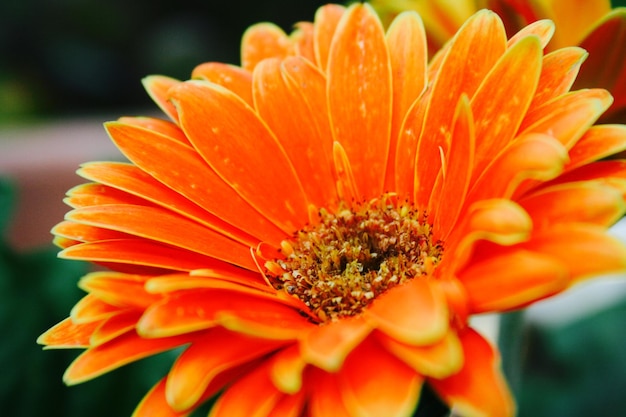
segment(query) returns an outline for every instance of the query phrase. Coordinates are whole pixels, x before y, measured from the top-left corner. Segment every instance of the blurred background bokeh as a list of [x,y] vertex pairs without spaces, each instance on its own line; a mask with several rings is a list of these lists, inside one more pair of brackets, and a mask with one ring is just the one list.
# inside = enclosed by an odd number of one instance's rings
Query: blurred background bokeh
[[[57,260],[49,231],[68,209],[61,203],[66,190],[82,181],[73,173],[80,163],[91,160],[121,159],[102,129],[102,122],[124,115],[156,114],[156,109],[141,86],[140,79],[148,74],[161,74],[185,80],[195,65],[211,60],[239,64],[239,44],[242,31],[257,21],[272,21],[288,31],[296,21],[311,20],[316,9],[325,2],[309,0],[152,1],[98,0],[1,0],[0,5],[0,416],[30,417],[129,416],[137,402],[165,372],[175,354],[166,353],[123,368],[94,381],[70,388],[64,386],[60,378],[77,351],[43,351],[34,341],[41,332],[67,316],[74,303],[83,295],[76,287],[77,279],[89,269],[85,264]],[[626,414],[626,287],[622,276],[612,276],[596,286],[583,286],[568,296],[536,307],[521,319],[524,330],[521,345],[508,349],[504,340],[505,355],[514,355],[521,367],[511,373],[520,404],[520,416],[617,416]],[[615,229],[615,233],[626,240],[625,227]]]

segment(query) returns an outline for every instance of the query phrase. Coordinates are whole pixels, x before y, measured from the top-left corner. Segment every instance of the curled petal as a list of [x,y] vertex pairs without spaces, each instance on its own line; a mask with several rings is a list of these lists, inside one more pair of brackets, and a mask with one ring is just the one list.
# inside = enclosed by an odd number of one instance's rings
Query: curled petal
[[448,328],[449,313],[444,295],[435,284],[431,284],[428,280],[417,278],[402,285],[397,286],[376,299],[364,313],[365,318],[377,329],[402,342],[413,345],[421,345],[433,343],[443,337]]
[[[346,408],[351,414],[366,417],[388,416],[393,417],[407,417],[411,415],[417,403],[423,381],[422,377],[394,356],[386,352],[373,338],[360,345],[347,359],[337,377],[340,391]],[[371,370],[376,370],[375,374]]]
[[465,358],[464,364],[461,371],[445,379],[430,379],[429,382],[436,392],[460,414],[469,417],[512,417],[515,413],[515,404],[500,370],[500,359],[497,353],[482,336],[471,329],[468,329],[460,335]]
[[343,319],[337,322],[333,322],[326,325],[312,328],[300,342],[302,356],[307,362],[316,366],[329,372],[335,372],[339,369],[350,352],[367,337],[372,329],[369,323],[361,318],[355,318],[351,319]]

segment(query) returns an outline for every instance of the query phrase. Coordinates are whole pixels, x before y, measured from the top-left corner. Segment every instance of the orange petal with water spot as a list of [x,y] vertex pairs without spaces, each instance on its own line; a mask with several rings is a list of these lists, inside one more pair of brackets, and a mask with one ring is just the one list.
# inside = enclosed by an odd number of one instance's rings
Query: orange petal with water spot
[[63,259],[69,259],[137,266],[144,266],[160,268],[170,270],[187,271],[205,268],[217,267],[223,263],[217,259],[180,249],[174,248],[150,241],[141,239],[110,239],[112,240],[89,242],[80,244],[69,247],[60,252],[58,256]]
[[355,4],[346,11],[337,28],[329,54],[327,78],[328,110],[330,114],[333,138],[342,145],[352,168],[359,195],[368,200],[382,195],[388,159],[392,106],[392,79],[389,56],[382,26],[371,6],[367,5]]
[[[187,82],[180,85],[172,91],[172,98],[176,103],[180,116],[181,126],[198,152],[226,184],[228,184],[246,201],[285,232],[290,233],[301,228],[308,220],[308,209],[306,195],[291,163],[281,145],[257,114],[235,94],[224,88],[214,84],[203,84],[196,82]],[[219,197],[223,205],[225,196]]]
[[482,82],[470,102],[474,119],[475,133],[478,144],[476,148],[474,159],[474,178],[478,177],[498,153],[513,140],[533,97],[537,87],[541,70],[542,54],[541,47],[537,38],[532,35],[519,41],[502,55]]
[[[472,97],[483,80],[506,50],[506,36],[502,23],[495,13],[484,10],[473,15],[461,28],[451,43],[434,81],[422,132],[418,144],[416,167],[415,200],[416,204],[423,207],[427,204],[436,178],[441,168],[440,149],[446,154],[448,150],[453,119],[455,114],[458,97],[465,93],[468,97]],[[467,72],[466,68],[473,68]]]
[[[120,201],[110,200],[108,204],[121,203],[152,206],[157,205],[200,223],[211,229],[227,236],[248,246],[256,245],[259,241],[248,234],[200,207],[186,198],[158,181],[134,165],[121,163],[101,162],[92,162],[82,166],[78,173],[85,178],[102,183],[129,193],[121,196]],[[110,196],[110,190],[106,190],[106,196]]]
[[[277,138],[294,168],[307,196],[308,201],[318,207],[323,207],[337,200],[332,168],[332,138],[329,134],[329,127],[325,109],[325,80],[322,74],[303,58],[293,57],[283,61],[275,60],[265,60],[255,68],[253,82],[254,100],[258,114]],[[303,124],[303,120],[312,121]]]
[[192,78],[208,81],[222,86],[232,91],[251,106],[253,105],[252,90],[252,78],[251,73],[237,66],[218,62],[208,62],[196,66],[192,72]]
[[345,406],[351,415],[369,417],[387,416],[392,417],[403,417],[410,416],[417,404],[423,382],[422,377],[394,356],[389,353],[373,339],[360,345],[348,358],[337,376],[339,389]]
[[395,168],[396,152],[405,152],[396,149],[401,128],[406,115],[411,106],[423,92],[426,87],[427,49],[426,36],[422,20],[417,13],[407,12],[398,16],[389,28],[386,34],[386,41],[389,52],[393,82],[392,126],[391,127],[389,153],[385,184],[385,190],[393,190],[395,186]]
[[431,344],[442,338],[448,329],[449,312],[443,293],[432,283],[427,280],[418,278],[393,288],[377,298],[372,303],[362,314],[375,328],[404,343],[415,345]]
[[120,117],[118,120],[119,123],[130,125],[140,128],[152,131],[178,141],[182,144],[189,146],[191,145],[179,126],[172,122],[165,120],[152,117]]
[[570,89],[579,72],[581,65],[589,55],[584,49],[577,47],[569,47],[555,51],[544,56],[541,68],[541,73],[536,92],[532,100],[530,107],[532,109],[539,107],[561,95],[567,93]]
[[122,204],[117,205],[95,206],[76,209],[66,214],[66,219],[74,222],[121,232],[162,243],[175,247],[208,256],[252,270],[256,270],[256,265],[250,256],[249,247],[234,241],[199,224],[185,219],[168,211],[158,208]]
[[429,379],[429,383],[442,398],[463,416],[472,417],[513,417],[515,413],[515,404],[500,370],[500,360],[498,354],[485,339],[473,330],[469,328],[460,335],[465,358],[463,367],[460,372],[442,380],[434,379]]
[[124,154],[136,165],[151,176],[225,222],[258,238],[262,237],[266,241],[277,244],[284,239],[284,233],[255,210],[231,187],[208,166],[195,150],[160,134],[120,123],[109,123],[105,125],[112,139]]
[[436,213],[433,224],[433,239],[436,241],[440,239],[444,241],[455,225],[465,201],[466,194],[469,188],[474,162],[474,154],[476,145],[475,140],[474,124],[471,110],[467,96],[462,96],[457,105],[457,110],[453,122],[452,135],[448,154],[445,159],[443,182],[440,192],[433,191],[430,198],[429,207],[429,213]]
[[335,33],[338,24],[345,11],[345,7],[337,4],[329,4],[319,8],[316,12],[314,23],[314,51],[317,65],[322,72],[326,72],[328,59],[331,43]]

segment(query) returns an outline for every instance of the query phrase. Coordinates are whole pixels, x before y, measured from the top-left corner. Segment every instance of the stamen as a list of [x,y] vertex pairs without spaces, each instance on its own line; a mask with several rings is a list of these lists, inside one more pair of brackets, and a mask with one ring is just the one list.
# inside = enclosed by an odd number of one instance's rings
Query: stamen
[[407,204],[397,204],[395,196],[386,195],[379,199],[349,207],[343,203],[334,214],[322,208],[319,212],[319,223],[296,233],[293,238],[281,244],[284,258],[266,262],[269,282],[277,289],[281,289],[304,302],[322,321],[335,320],[339,318],[358,314],[378,296],[387,290],[410,279],[432,274],[442,255],[443,247],[441,242],[433,242],[430,224],[419,219],[428,218]]

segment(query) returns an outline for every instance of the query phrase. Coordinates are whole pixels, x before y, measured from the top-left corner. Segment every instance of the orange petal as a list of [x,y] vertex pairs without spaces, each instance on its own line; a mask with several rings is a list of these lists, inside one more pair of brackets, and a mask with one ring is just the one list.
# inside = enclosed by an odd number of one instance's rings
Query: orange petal
[[328,59],[331,43],[335,33],[338,24],[345,11],[345,7],[334,4],[329,4],[319,8],[316,12],[315,16],[314,31],[314,49],[317,65],[322,72],[326,72]]
[[173,248],[149,241],[140,239],[113,239],[104,241],[89,242],[69,247],[60,252],[58,256],[63,259],[71,259],[98,262],[105,262],[129,265],[147,266],[172,270],[187,271],[205,268],[218,267],[222,262],[210,257],[179,249]]
[[455,373],[461,369],[464,357],[462,347],[455,332],[447,332],[441,340],[432,345],[420,346],[411,346],[400,342],[381,333],[377,334],[379,340],[384,347],[392,354],[401,360],[421,375],[437,378],[443,378]]
[[[167,187],[134,165],[120,163],[102,162],[92,162],[82,166],[78,173],[84,178],[99,182],[124,191],[132,195],[126,195],[116,201],[108,201],[107,204],[123,203],[141,205],[158,205],[202,224],[248,246],[256,245],[258,240],[205,210],[181,195]],[[132,196],[137,196],[146,200],[141,200]],[[107,197],[111,194],[107,189]],[[101,201],[100,205],[106,203]]]
[[128,234],[110,230],[103,229],[86,225],[74,223],[69,221],[64,221],[52,227],[54,228],[50,231],[56,236],[75,240],[77,242],[90,242],[114,239],[127,239],[132,237]]
[[333,157],[336,175],[337,179],[336,184],[338,196],[344,201],[352,202],[361,200],[362,198],[358,189],[352,168],[345,151],[343,147],[339,142],[335,141],[333,144]]
[[[150,205],[148,201],[134,196],[127,193],[105,185],[94,183],[89,183],[76,186],[67,192],[67,197],[63,202],[71,207],[76,208],[88,206],[112,204],[123,204]],[[78,170],[79,176],[81,170]]]
[[326,417],[330,416],[337,417],[352,417],[355,415],[348,412],[341,397],[341,388],[337,380],[336,374],[332,374],[313,368],[311,372],[310,383],[313,388],[311,389],[309,403],[309,410],[312,417]]
[[531,133],[539,133],[549,135],[555,138],[568,149],[572,147],[609,106],[612,102],[612,97],[607,91],[599,89],[590,89],[571,92],[554,99],[539,107],[529,111],[522,124],[519,135],[525,135]]
[[532,239],[526,243],[520,245],[520,247],[550,256],[566,265],[570,272],[570,279],[572,283],[589,277],[608,273],[623,272],[626,268],[626,248],[620,240],[607,234],[604,227],[592,225],[573,223],[556,225],[548,229],[542,230],[534,234]]
[[209,415],[211,417],[264,417],[272,415],[272,411],[277,404],[285,395],[276,389],[272,383],[269,377],[268,361],[237,381],[231,386],[218,398]]
[[74,360],[65,373],[63,379],[66,384],[73,385],[92,379],[105,373],[137,360],[163,352],[190,342],[189,335],[177,337],[154,339],[145,339],[140,337],[134,332],[128,332],[102,345],[87,350]]
[[264,291],[270,293],[275,293],[274,289],[268,286],[259,273],[247,270],[224,263],[221,269],[209,269],[192,271],[188,274],[173,274],[161,275],[149,279],[145,285],[146,291],[152,293],[166,293],[189,289],[204,288],[212,288],[235,289],[245,292],[247,287],[256,294],[259,291]]
[[[388,158],[392,105],[392,84],[390,63],[382,25],[369,5],[354,4],[345,14],[339,24],[330,50],[328,65],[328,110],[330,114],[333,138],[342,145],[350,162],[359,195],[367,200],[382,195]],[[365,140],[367,145],[363,146]]]
[[569,276],[566,265],[545,254],[512,248],[492,256],[486,255],[487,259],[471,264],[457,276],[463,283],[469,299],[470,312],[477,314],[485,312],[504,311],[522,307],[530,303],[550,296],[565,289],[569,283]]
[[548,135],[531,133],[515,140],[493,159],[473,186],[466,200],[466,206],[476,201],[492,198],[510,198],[517,190],[524,180],[531,179],[545,181],[552,179],[561,173],[568,157],[566,149],[556,140]]
[[92,334],[101,323],[97,321],[84,324],[76,323],[71,318],[67,318],[54,326],[38,337],[37,343],[44,345],[49,348],[61,349],[62,348],[85,348],[90,346],[90,338]]
[[90,340],[90,346],[93,347],[100,345],[114,339],[131,330],[134,328],[142,312],[135,310],[130,311],[122,311],[115,315],[105,320],[92,334]]
[[277,309],[259,312],[257,311],[220,311],[216,316],[219,324],[224,327],[233,331],[251,336],[277,340],[285,340],[289,341],[297,339],[301,334],[314,325],[302,316],[300,312],[292,308],[287,309],[283,306],[281,309]]
[[569,171],[577,168],[594,161],[604,158],[622,151],[626,150],[626,126],[622,125],[596,125],[588,129],[583,136],[574,146],[569,152],[570,160],[565,167],[565,171]]
[[279,347],[279,343],[262,339],[255,339],[227,331],[221,328],[216,328],[210,330],[197,340],[192,343],[178,358],[172,367],[167,378],[166,389],[166,396],[168,404],[176,411],[182,411],[190,408],[200,400],[211,382],[216,376],[224,371],[257,358]]
[[475,134],[478,142],[474,163],[474,178],[478,177],[489,163],[506,145],[512,141],[530,104],[536,90],[541,70],[542,51],[538,39],[534,36],[529,36],[519,41],[503,54],[482,82],[470,102],[474,118]]
[[391,190],[395,188],[395,170],[396,148],[401,127],[409,108],[422,93],[426,87],[427,49],[426,37],[423,23],[419,15],[413,12],[406,12],[398,16],[389,28],[386,34],[386,40],[389,52],[393,82],[393,110],[388,161],[395,163],[388,163],[387,168],[385,186],[385,190]]
[[[198,82],[188,82],[180,85],[172,91],[181,118],[181,126],[197,150],[221,178],[252,206],[287,233],[291,233],[301,228],[308,221],[308,211],[306,195],[291,163],[279,143],[256,113],[235,94],[215,84],[202,84]],[[221,205],[224,201],[224,196],[220,196]]]
[[148,130],[152,131],[176,140],[185,145],[190,146],[190,143],[179,126],[172,122],[165,120],[152,117],[120,117],[118,120],[119,123],[131,125]]
[[88,274],[81,279],[78,285],[82,289],[89,293],[93,294],[101,300],[109,304],[123,308],[128,307],[145,308],[160,298],[146,292],[144,285],[148,277],[144,276],[125,274],[106,271],[108,272],[95,272]]
[[224,182],[193,149],[157,133],[118,123],[109,123],[105,125],[110,136],[123,153],[140,168],[159,181],[221,219],[239,229],[271,243],[279,244],[284,238],[284,234],[243,200],[236,191]]
[[186,417],[194,410],[190,410],[183,412],[175,412],[166,401],[165,392],[165,386],[166,378],[163,378],[146,394],[137,407],[131,417]]
[[215,258],[252,270],[256,270],[256,265],[250,256],[249,247],[234,241],[203,226],[167,211],[157,208],[121,204],[117,205],[96,206],[80,208],[67,213],[66,219],[75,222],[122,232],[135,236],[155,241]]
[[415,202],[422,207],[427,204],[437,176],[441,168],[440,149],[447,154],[457,100],[464,92],[468,97],[472,97],[487,74],[506,50],[506,35],[501,21],[495,13],[484,10],[472,16],[462,27],[454,38],[435,78],[424,123],[424,128],[419,139],[416,164],[417,180],[415,187]]
[[[251,322],[264,324],[270,328],[275,327],[277,332],[284,331],[292,331],[295,322],[300,330],[306,321],[298,312],[274,296],[259,292],[255,295],[238,291],[219,289],[194,289],[196,290],[180,291],[167,296],[160,302],[154,304],[145,311],[137,326],[139,333],[147,337],[165,337],[213,327],[217,324],[223,324],[224,318],[227,314],[235,319],[240,318]],[[274,336],[268,334],[267,338]]]
[[74,323],[79,324],[91,323],[95,321],[99,322],[112,316],[120,312],[120,308],[104,302],[94,295],[88,294],[73,306],[70,316]]
[[143,85],[149,95],[153,100],[170,119],[175,122],[178,122],[178,116],[176,108],[169,100],[169,93],[170,88],[180,83],[180,81],[169,77],[161,76],[147,76],[142,81]]
[[298,417],[302,416],[302,411],[305,405],[306,397],[305,393],[302,391],[292,395],[285,395],[277,402],[276,406],[272,409],[271,416],[274,417]]
[[443,293],[433,284],[426,279],[418,278],[401,285],[397,286],[379,297],[364,311],[364,317],[377,329],[402,342],[413,345],[420,345],[433,343],[443,337],[448,328],[449,313]]
[[[295,170],[307,196],[307,200],[317,207],[323,207],[337,200],[332,168],[332,138],[329,133],[328,118],[319,115],[326,115],[325,102],[325,78],[309,63],[300,57],[293,57],[282,62],[278,60],[266,60],[258,65],[254,70],[253,88],[254,100],[259,115],[276,136]],[[302,120],[311,121],[303,124]]]
[[303,359],[307,362],[329,372],[336,372],[342,365],[345,359],[355,347],[363,341],[368,336],[372,329],[368,322],[360,318],[345,319],[312,328],[300,341],[300,348]]
[[506,199],[493,199],[491,200],[482,200],[469,207],[458,226],[454,230],[446,242],[451,248],[455,248],[453,257],[444,257],[444,262],[437,268],[437,272],[443,277],[448,273],[452,274],[466,262],[478,241],[484,240],[495,242],[501,245],[510,245],[527,240],[532,229],[532,220],[528,215],[518,204]]
[[434,240],[445,240],[457,221],[465,200],[469,186],[474,162],[475,142],[474,124],[471,109],[466,96],[462,96],[457,105],[457,110],[453,122],[452,136],[448,155],[445,161],[442,189],[439,193],[432,192],[429,213],[435,213],[433,225]]
[[612,187],[600,184],[588,182],[580,182],[576,183],[568,183],[546,187],[523,198],[519,203],[533,219],[534,230],[548,228],[557,223],[572,223],[576,222],[591,223],[607,227],[613,224],[623,216],[626,210],[626,206],[623,199],[622,192]]
[[199,79],[212,82],[222,86],[230,90],[236,94],[247,103],[251,106],[253,105],[252,92],[252,80],[251,73],[237,66],[216,62],[209,62],[201,64],[194,68],[192,75],[192,79]]
[[[509,39],[507,46],[510,48],[516,43],[530,35],[534,35],[539,38],[541,48],[544,49],[552,38],[555,31],[555,25],[551,20],[545,19],[541,19],[533,22],[523,27]],[[509,26],[504,25],[509,29]],[[489,7],[491,10],[495,10]]]
[[530,108],[536,108],[543,105],[553,99],[568,92],[577,76],[582,63],[583,63],[589,54],[584,49],[576,47],[569,47],[555,51],[544,56],[541,68],[541,74],[535,95],[531,103]]
[[298,344],[294,344],[273,355],[270,375],[273,384],[282,392],[289,394],[295,394],[301,390],[303,381],[303,372],[307,364],[303,359]]
[[494,417],[513,417],[515,413],[515,404],[500,370],[500,360],[496,351],[477,333],[470,328],[460,335],[465,357],[464,366],[460,372],[442,380],[430,379],[429,382],[436,392],[461,415],[469,417],[489,416]]
[[286,56],[290,50],[291,44],[288,37],[282,29],[275,25],[270,23],[259,23],[248,28],[243,34],[241,48],[241,60],[243,69],[251,72],[259,62],[267,58],[282,58]]
[[417,405],[423,380],[418,374],[394,356],[386,352],[386,350],[372,339],[367,343],[361,344],[347,359],[337,377],[340,392],[347,410],[353,415],[372,417],[383,416],[398,417],[411,415]]
[[294,51],[296,55],[301,57],[314,64],[316,62],[314,40],[314,25],[310,22],[299,22],[294,25],[295,29],[290,35],[290,39],[294,46]]

